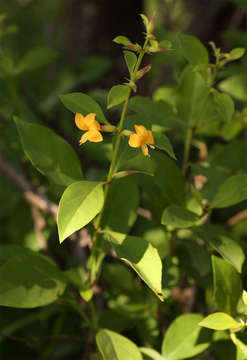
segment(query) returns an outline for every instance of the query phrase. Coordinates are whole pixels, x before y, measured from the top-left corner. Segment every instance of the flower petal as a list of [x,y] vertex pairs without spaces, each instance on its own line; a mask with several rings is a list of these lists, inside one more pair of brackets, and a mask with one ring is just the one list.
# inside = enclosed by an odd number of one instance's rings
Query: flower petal
[[128,142],[131,147],[136,148],[142,145],[142,143],[141,139],[137,134],[133,133],[134,134],[131,134],[129,138],[129,142]]
[[86,119],[82,114],[78,113],[76,113],[75,116],[75,123],[78,128],[82,130],[88,130],[88,128],[87,124],[85,120]]
[[87,132],[83,134],[79,142],[81,144],[85,143],[88,139],[88,135],[89,133],[87,130]]
[[151,131],[149,130],[147,130],[147,133],[145,139],[145,143],[150,144],[154,144],[154,139]]
[[146,137],[147,129],[142,125],[134,125],[136,132],[139,137]]
[[142,144],[142,151],[145,156],[149,156],[148,146],[146,144]]
[[99,142],[103,141],[103,139],[102,135],[99,131],[94,129],[92,131],[91,129],[87,132],[88,136],[88,140],[92,142]]
[[94,113],[90,113],[85,116],[85,121],[87,124],[88,128],[90,128],[95,125],[94,123],[96,122],[97,124],[97,121],[95,119],[96,114]]

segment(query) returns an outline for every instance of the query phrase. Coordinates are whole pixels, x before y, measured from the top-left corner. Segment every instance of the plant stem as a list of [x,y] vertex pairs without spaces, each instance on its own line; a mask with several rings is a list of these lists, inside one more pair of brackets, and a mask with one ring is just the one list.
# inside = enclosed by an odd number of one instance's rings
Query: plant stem
[[[104,191],[104,204],[94,224],[96,230],[93,237],[93,245],[91,255],[89,261],[89,281],[92,285],[96,281],[102,261],[104,257],[104,253],[98,244],[98,234],[97,230],[99,230],[101,225],[103,215],[106,203],[109,192],[110,185],[112,181],[115,169],[118,154],[119,150],[122,133],[125,118],[129,100],[131,93],[131,87],[130,87],[122,109],[120,120],[118,125],[118,129],[117,136],[114,148],[112,160],[110,166],[107,177],[107,180]],[[137,72],[138,71],[145,53],[145,50],[149,40],[146,39],[142,49],[138,57],[133,73],[131,77],[131,81],[135,81],[135,77]]]

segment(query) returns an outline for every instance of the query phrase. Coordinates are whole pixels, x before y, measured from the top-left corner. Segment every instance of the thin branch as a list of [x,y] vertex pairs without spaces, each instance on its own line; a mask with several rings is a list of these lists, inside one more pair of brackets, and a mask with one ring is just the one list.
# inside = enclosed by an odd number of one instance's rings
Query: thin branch
[[228,25],[228,30],[232,31],[238,28],[242,23],[244,19],[245,15],[245,13],[243,9],[241,8],[237,8],[234,12],[230,20],[229,27]]
[[42,232],[46,225],[45,221],[41,214],[39,209],[35,206],[32,206],[31,209],[33,219],[34,223],[34,228],[37,238],[39,245],[42,250],[46,251],[48,250],[47,245],[47,243],[43,234],[43,232]]
[[53,216],[56,221],[57,215],[58,207],[55,203],[51,202],[32,188],[32,187],[26,180],[23,176],[19,174],[0,156],[0,171],[21,191],[24,197],[31,205],[36,207],[41,210]]
[[50,340],[67,340],[81,342],[82,340],[81,336],[77,336],[73,335],[62,334],[50,336],[35,337],[28,339],[21,337],[4,334],[5,333],[0,332],[0,336],[8,340],[9,340],[22,343],[27,347],[31,349],[34,349],[35,345],[35,343]]
[[227,225],[232,227],[233,226],[240,222],[241,221],[247,218],[247,209],[246,209],[244,210],[243,210],[238,213],[227,220]]

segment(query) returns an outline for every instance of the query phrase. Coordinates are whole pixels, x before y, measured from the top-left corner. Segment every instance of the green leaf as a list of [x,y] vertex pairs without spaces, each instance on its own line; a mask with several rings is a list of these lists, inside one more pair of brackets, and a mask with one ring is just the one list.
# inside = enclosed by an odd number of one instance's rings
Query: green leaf
[[223,259],[212,255],[213,278],[214,288],[214,295],[216,303],[219,310],[225,312],[229,314],[235,314],[236,310],[237,304],[242,293],[242,284],[240,275],[237,272],[234,267]]
[[247,345],[245,344],[236,337],[234,338],[232,338],[232,340],[234,343],[237,349],[237,353],[236,360],[246,360],[247,358]]
[[49,48],[43,47],[38,47],[33,49],[26,53],[18,65],[15,71],[19,73],[26,71],[34,70],[47,65],[51,62],[55,60],[58,55],[59,54],[55,51]]
[[193,72],[193,68],[190,66],[185,69],[182,77],[178,91],[177,105],[178,109],[178,116],[186,122],[191,125],[195,124],[199,120],[203,117],[203,109],[206,110],[206,107],[203,106],[203,102],[204,102],[207,96],[207,87],[205,79],[197,72]]
[[130,88],[128,86],[124,85],[116,85],[111,88],[108,95],[107,104],[108,104],[107,107],[109,109],[114,106],[118,105],[125,101],[128,97],[130,92]]
[[162,263],[158,251],[148,242],[146,240],[139,237],[131,236],[111,231],[105,231],[109,234],[113,241],[115,250],[119,258],[127,262],[137,273],[142,279],[155,293],[163,301],[162,289],[161,285],[162,273]]
[[199,324],[200,326],[216,330],[222,330],[233,329],[239,326],[240,324],[229,315],[225,313],[221,312],[217,312],[217,313],[212,314],[203,319]]
[[168,137],[166,135],[159,132],[153,132],[154,139],[154,143],[155,147],[156,147],[167,152],[175,161],[176,159],[176,157],[174,153],[173,148]]
[[210,344],[208,339],[201,337],[201,341],[198,341],[200,337],[201,329],[198,325],[202,318],[202,315],[198,314],[194,314],[185,314],[181,315],[174,320],[169,327],[166,332],[165,337],[162,344],[162,356],[167,360],[177,360],[181,359],[190,358],[200,353],[206,349]]
[[242,249],[238,243],[232,239],[218,227],[214,225],[205,225],[194,229],[199,236],[210,245],[222,256],[234,266],[236,270],[240,273],[245,259],[245,255]]
[[234,112],[234,103],[232,99],[228,94],[220,93],[214,93],[214,101],[217,106],[216,108],[222,120],[223,121],[230,122],[232,119]]
[[1,246],[0,249],[1,256],[0,261],[0,305],[5,306],[21,308],[33,308],[50,304],[59,298],[65,290],[66,284],[62,273],[53,262],[53,261],[46,257],[23,247],[13,246]]
[[191,35],[184,35],[184,34],[178,36],[179,42],[182,52],[183,56],[186,58],[189,63],[193,65],[204,64],[208,64],[209,59],[208,58],[208,53],[205,47],[204,46],[198,39]]
[[68,185],[78,180],[82,179],[82,173],[79,160],[76,154],[69,144],[64,139],[57,135],[50,129],[40,125],[24,121],[17,117],[14,118],[25,154],[37,169],[55,183],[63,186]]
[[247,79],[245,75],[245,71],[241,74],[239,74],[231,76],[220,82],[219,87],[219,89],[230,94],[232,96],[238,100],[246,102],[247,100]]
[[215,154],[212,158],[210,162],[213,166],[217,166],[222,167],[229,170],[245,172],[247,173],[247,162],[243,161],[243,157],[247,152],[247,142],[244,140],[240,141],[235,141],[221,148],[221,150]]
[[65,190],[61,198],[59,203],[58,216],[58,228],[60,244],[65,239],[76,231],[82,228],[86,225],[99,213],[103,206],[104,201],[103,188],[103,183],[86,181],[80,181],[72,184]]
[[143,359],[139,349],[132,341],[125,337],[115,332],[105,329],[101,329],[96,336],[96,340],[97,346],[101,355],[104,360],[141,360]]
[[150,358],[154,360],[165,360],[165,358],[160,355],[156,350],[150,348],[142,347],[141,346],[140,350],[143,354],[148,356]]
[[229,54],[229,57],[226,59],[229,60],[233,61],[241,58],[245,53],[246,49],[244,48],[236,48],[232,50],[231,50]]
[[125,61],[129,71],[130,76],[131,76],[135,68],[135,66],[137,62],[137,56],[132,52],[128,51],[124,51],[124,55]]
[[137,113],[142,118],[144,118],[152,123],[152,125],[158,126],[162,128],[162,130],[169,128],[173,128],[173,127],[178,125],[178,117],[174,110],[172,106],[161,100],[161,101],[154,102],[147,97],[135,96],[130,99],[129,108]]
[[239,175],[236,175],[231,177],[224,182],[220,187],[214,198],[212,203],[211,206],[215,208],[222,208],[234,205],[242,201],[247,199],[247,175],[243,174]]
[[187,228],[193,226],[194,226],[198,223],[199,217],[195,214],[192,212],[181,206],[173,205],[171,205],[165,209],[162,215],[162,219],[161,222],[162,224],[167,226],[171,226],[175,228]]
[[[180,205],[184,205],[185,195],[185,180],[180,170],[172,159],[170,159],[166,154],[157,151],[153,151],[151,157],[144,157],[142,153],[134,157],[121,165],[124,169],[139,170],[145,171],[149,173],[154,174],[152,180],[162,191],[162,195],[166,198],[169,203],[174,203]],[[148,191],[152,194],[152,189],[150,185]],[[162,209],[163,211],[164,205]]]
[[[102,218],[101,227],[105,228],[121,233],[127,234],[135,222],[137,217],[137,213],[139,202],[139,191],[135,181],[130,177],[114,180],[110,186]],[[128,201],[126,201],[126,193],[128,196]]]
[[123,36],[117,36],[117,37],[113,39],[113,43],[114,42],[118,44],[124,45],[127,46],[125,45],[130,45],[132,44],[130,40],[127,37]]
[[64,95],[59,95],[60,99],[66,108],[74,113],[80,113],[85,116],[90,113],[96,113],[96,120],[103,123],[108,124],[108,122],[104,115],[104,114],[101,108],[95,100],[86,94],[82,93],[80,93],[74,92],[76,93],[72,93]]

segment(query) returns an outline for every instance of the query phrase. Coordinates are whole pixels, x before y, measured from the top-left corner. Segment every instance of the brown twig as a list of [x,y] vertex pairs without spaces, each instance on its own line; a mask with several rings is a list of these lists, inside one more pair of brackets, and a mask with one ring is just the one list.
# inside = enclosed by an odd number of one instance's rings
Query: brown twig
[[5,339],[13,341],[22,343],[27,347],[31,349],[34,349],[35,345],[35,343],[50,340],[69,340],[81,342],[82,340],[83,339],[79,336],[63,334],[56,335],[50,336],[35,337],[28,339],[21,337],[4,334],[1,331],[0,336],[5,338]]
[[227,226],[233,226],[240,222],[241,221],[247,218],[247,209],[243,210],[238,213],[227,220]]
[[44,219],[41,214],[39,210],[36,206],[32,206],[31,209],[32,214],[34,223],[34,228],[37,238],[39,245],[41,249],[47,251],[47,243],[43,234],[42,230],[45,228],[46,224]]
[[0,171],[21,191],[25,199],[33,206],[53,216],[56,221],[57,215],[58,207],[55,203],[51,202],[32,188],[32,186],[27,182],[23,176],[19,174],[0,156]]
[[237,8],[234,12],[232,18],[231,16],[230,22],[228,28],[228,30],[232,30],[231,31],[236,29],[240,26],[244,19],[245,15],[245,13],[243,9],[241,8]]

